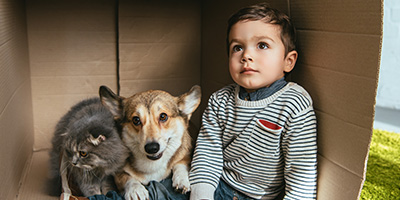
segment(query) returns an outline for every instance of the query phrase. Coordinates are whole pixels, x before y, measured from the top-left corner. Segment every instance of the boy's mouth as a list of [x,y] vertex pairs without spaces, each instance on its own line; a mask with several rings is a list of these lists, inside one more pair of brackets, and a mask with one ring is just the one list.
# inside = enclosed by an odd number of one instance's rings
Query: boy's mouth
[[258,71],[251,68],[246,68],[244,69],[239,73],[244,74],[248,74],[253,73]]

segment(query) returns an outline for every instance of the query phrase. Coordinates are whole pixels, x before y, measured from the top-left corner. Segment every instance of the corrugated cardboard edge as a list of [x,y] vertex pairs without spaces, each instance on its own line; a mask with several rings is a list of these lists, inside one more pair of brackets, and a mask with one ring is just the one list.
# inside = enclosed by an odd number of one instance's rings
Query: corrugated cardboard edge
[[[380,65],[382,56],[383,38],[383,30],[384,20],[383,22],[384,16],[384,0],[381,0],[381,33],[379,51],[379,60],[376,78],[376,84],[377,86],[379,81]],[[358,195],[358,199],[360,198],[364,184],[366,179],[367,167],[372,138],[373,134],[373,131],[372,131],[370,135],[369,141],[368,150],[367,156],[365,160],[363,178],[360,187],[361,188]],[[376,100],[375,98],[373,117],[373,121],[375,118]],[[375,97],[377,94],[377,90],[378,88],[376,86],[375,93]],[[373,125],[372,123],[371,126],[371,130],[373,130]]]

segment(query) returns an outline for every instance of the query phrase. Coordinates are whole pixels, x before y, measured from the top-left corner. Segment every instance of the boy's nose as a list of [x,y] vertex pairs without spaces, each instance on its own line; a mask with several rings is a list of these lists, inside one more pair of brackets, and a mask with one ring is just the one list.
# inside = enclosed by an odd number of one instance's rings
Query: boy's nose
[[245,63],[246,62],[252,62],[253,60],[252,56],[251,51],[250,49],[247,49],[243,50],[243,52],[241,62]]
[[252,57],[248,55],[245,55],[243,56],[241,61],[244,63],[244,62],[253,61],[253,58]]

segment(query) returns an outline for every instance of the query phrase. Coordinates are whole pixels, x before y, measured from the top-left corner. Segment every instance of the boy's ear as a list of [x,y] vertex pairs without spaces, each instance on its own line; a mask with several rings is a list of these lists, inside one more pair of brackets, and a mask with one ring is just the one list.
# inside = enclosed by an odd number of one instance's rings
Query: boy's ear
[[284,71],[287,73],[291,71],[294,67],[297,60],[298,55],[297,51],[293,50],[294,51],[290,51],[287,55],[285,59],[285,64]]

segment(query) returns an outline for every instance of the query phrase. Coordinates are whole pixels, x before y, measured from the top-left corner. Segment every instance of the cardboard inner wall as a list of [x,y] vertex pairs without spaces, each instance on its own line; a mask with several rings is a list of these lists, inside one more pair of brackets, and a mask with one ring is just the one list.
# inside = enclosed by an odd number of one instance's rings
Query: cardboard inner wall
[[174,95],[179,95],[185,93],[195,84],[200,84],[201,51],[201,7],[199,1],[164,1],[160,0],[154,1],[139,1],[121,0],[119,14],[119,38],[120,60],[120,73],[121,95],[128,97],[135,93],[146,90],[155,89],[165,90]]
[[[59,199],[45,194],[45,181],[50,143],[56,121],[75,103],[83,99],[97,95],[99,85],[107,85],[116,93],[120,85],[120,94],[124,96],[150,89],[164,89],[176,96],[185,92],[197,83],[202,86],[203,97],[201,107],[192,118],[199,127],[200,116],[211,93],[232,82],[229,75],[225,42],[226,34],[226,22],[230,15],[241,7],[261,1],[168,1],[139,1],[119,0],[58,1],[45,0],[27,1],[0,0],[0,90],[0,128],[2,137],[0,154],[2,158],[0,176],[3,181],[0,188],[0,198],[9,199],[36,199]],[[371,136],[377,75],[379,65],[381,34],[381,1],[349,1],[337,3],[326,0],[321,1],[313,0],[307,2],[274,0],[269,2],[272,6],[290,14],[298,30],[298,43],[299,59],[290,79],[305,87],[313,98],[318,120],[319,168],[318,199],[357,199],[364,179],[364,171]]]
[[36,0],[27,2],[27,16],[32,87],[34,120],[35,142],[34,149],[37,150],[50,148],[52,135],[55,125],[62,115],[66,113],[72,105],[84,99],[98,95],[99,85],[106,85],[116,92],[117,86],[116,29],[116,1],[105,0],[91,1],[81,1],[77,0],[67,1]]
[[25,18],[25,9],[23,1],[7,1],[1,0],[0,3],[0,139],[0,179],[2,180],[0,184],[0,199],[13,199],[17,193],[19,188],[19,183],[22,178],[24,168],[32,153],[33,137],[33,121],[31,97],[31,88],[28,52],[26,23]]
[[[136,93],[152,89],[163,90],[167,91],[173,95],[177,96],[187,92],[195,85],[200,85],[201,57],[201,6],[200,1],[182,1],[178,0],[170,1],[157,0],[149,1],[140,1],[120,0],[119,5],[119,50],[120,68],[119,72],[120,76],[120,95],[128,97]],[[200,120],[201,112],[198,108],[192,116],[193,123],[196,127],[200,127]]]
[[329,197],[334,196],[339,199],[357,199],[363,183],[372,129],[378,72],[380,60],[380,53],[382,30],[382,1],[371,1],[365,4],[357,1],[346,2],[345,6],[336,2],[311,0],[304,4],[297,1],[291,1],[291,15],[298,30],[298,36],[300,56],[295,70],[291,79],[306,87],[313,98],[318,121],[319,172],[318,197]]

